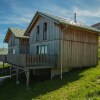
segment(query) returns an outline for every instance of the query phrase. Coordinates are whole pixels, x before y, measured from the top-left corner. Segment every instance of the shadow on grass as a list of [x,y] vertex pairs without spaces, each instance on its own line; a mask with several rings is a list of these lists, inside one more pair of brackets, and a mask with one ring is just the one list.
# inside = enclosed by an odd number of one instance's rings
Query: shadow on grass
[[86,70],[87,70],[85,67],[84,69],[80,69],[71,71],[63,75],[63,79],[61,81],[60,76],[54,77],[52,80],[48,79],[50,80],[45,80],[41,77],[39,78],[35,78],[35,76],[32,82],[31,80],[30,89],[28,90],[26,89],[25,80],[25,75],[23,75],[20,77],[22,81],[21,82],[19,85],[16,85],[15,80],[15,78],[5,80],[3,84],[0,87],[0,100],[32,100],[32,98],[35,98],[41,95],[43,95],[50,92],[54,91],[62,87],[63,86],[75,81],[76,81],[82,77],[83,76],[78,75],[81,73]]

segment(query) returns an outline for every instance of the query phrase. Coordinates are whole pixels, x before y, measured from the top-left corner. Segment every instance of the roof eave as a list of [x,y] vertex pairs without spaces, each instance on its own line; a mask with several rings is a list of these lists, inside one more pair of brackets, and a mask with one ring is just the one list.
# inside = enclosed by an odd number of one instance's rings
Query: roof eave
[[83,29],[94,32],[97,32],[98,35],[100,35],[100,30],[95,29],[97,30],[94,29],[94,30],[86,28],[79,26],[74,25],[66,23],[60,22],[60,24],[62,24],[70,26],[79,28]]
[[21,39],[25,38],[23,39],[29,39],[29,37],[22,37],[16,36],[16,38],[23,38]]
[[9,30],[10,32],[10,27],[9,27],[6,33],[6,35],[3,41],[3,43],[8,43],[6,40]]

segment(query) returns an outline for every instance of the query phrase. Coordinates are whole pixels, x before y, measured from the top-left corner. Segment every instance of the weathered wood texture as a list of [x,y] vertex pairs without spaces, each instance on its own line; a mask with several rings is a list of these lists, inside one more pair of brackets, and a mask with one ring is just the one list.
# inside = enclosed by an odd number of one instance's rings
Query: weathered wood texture
[[83,30],[78,29],[74,28],[68,28],[64,31],[63,38],[63,54],[62,52],[63,58],[62,57],[63,63],[63,71],[66,70],[72,69],[74,67],[81,67],[96,66],[98,62],[98,57],[97,59],[98,55],[97,57],[98,53],[98,35],[97,35],[94,33]]

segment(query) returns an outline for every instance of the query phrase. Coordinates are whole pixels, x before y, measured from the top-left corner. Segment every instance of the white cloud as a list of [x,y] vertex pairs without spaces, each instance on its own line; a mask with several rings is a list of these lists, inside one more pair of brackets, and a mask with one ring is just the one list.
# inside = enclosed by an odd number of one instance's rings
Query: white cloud
[[[50,12],[52,14],[67,18],[69,19],[69,17],[72,21],[74,18],[74,14],[76,11],[77,15],[78,20],[83,22],[86,23],[86,17],[100,17],[100,8],[96,9],[94,9],[94,11],[90,9],[83,9],[76,7],[76,6],[71,9],[71,10],[64,8],[52,3],[45,2],[45,6],[42,5],[41,7],[40,5],[41,11],[46,12]],[[35,13],[36,9],[34,7],[32,8],[31,6],[31,8],[19,5],[19,2],[16,0],[17,1],[13,0],[9,0],[11,1],[9,3],[7,0],[3,0],[7,3],[8,3],[12,10],[14,14],[12,16],[12,14],[4,18],[6,19],[4,21],[0,21],[1,24],[9,24],[9,23],[13,24],[17,24],[24,27],[28,27],[25,25],[28,25],[32,18]],[[85,6],[85,4],[81,2],[77,1],[74,0],[74,4],[76,1],[76,4],[80,5]],[[92,13],[95,12],[95,14]]]
[[74,7],[73,10],[73,12],[75,12],[80,16],[93,17],[100,17],[100,8],[95,10],[84,10],[77,7]]
[[0,24],[16,24],[21,26],[26,27],[27,23],[28,25],[31,20],[34,14],[33,12],[32,14],[33,10],[33,9],[25,7],[22,7],[18,5],[18,1],[12,0],[9,1],[9,2],[6,0],[3,1],[8,4],[12,10],[11,13],[8,14],[8,16],[3,16],[4,21],[3,19],[2,21],[1,19]]

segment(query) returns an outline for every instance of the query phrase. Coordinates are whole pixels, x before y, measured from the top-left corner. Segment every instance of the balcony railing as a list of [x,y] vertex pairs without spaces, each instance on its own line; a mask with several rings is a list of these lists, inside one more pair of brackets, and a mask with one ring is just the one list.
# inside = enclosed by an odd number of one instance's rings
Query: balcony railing
[[33,67],[36,66],[34,67],[41,66],[57,66],[57,56],[55,55],[36,55],[22,54],[8,54],[6,57],[8,63],[16,65],[22,67]]
[[0,61],[7,62],[6,55],[0,55]]

